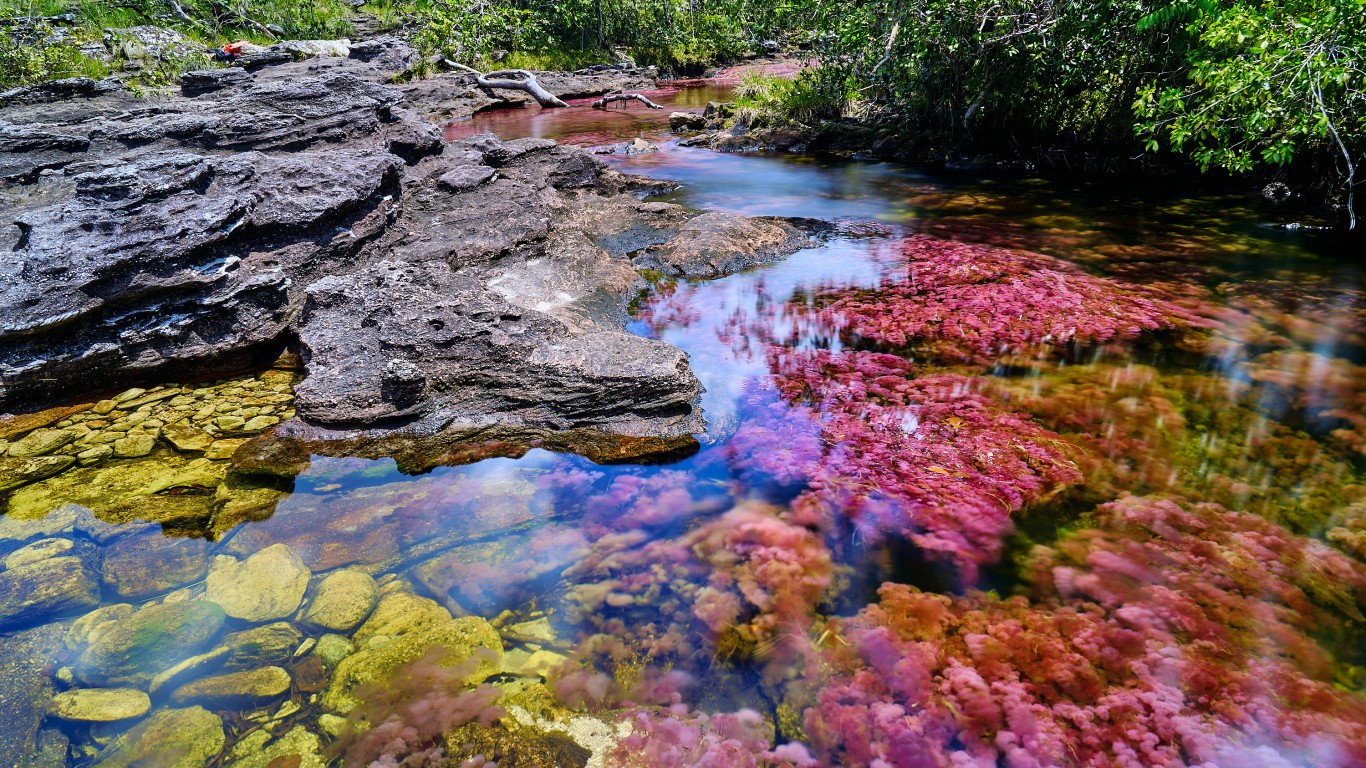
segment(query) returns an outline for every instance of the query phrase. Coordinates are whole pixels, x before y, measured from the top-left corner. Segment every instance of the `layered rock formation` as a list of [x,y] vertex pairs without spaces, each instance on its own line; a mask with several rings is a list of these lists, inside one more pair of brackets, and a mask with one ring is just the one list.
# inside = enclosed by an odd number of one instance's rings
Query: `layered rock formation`
[[[584,151],[533,139],[504,142],[487,135],[443,145],[439,129],[416,114],[434,110],[410,100],[464,85],[455,77],[402,91],[380,83],[400,54],[321,59],[252,71],[232,69],[190,73],[180,96],[151,102],[96,83],[10,94],[0,110],[0,170],[7,213],[0,227],[0,411],[23,411],[73,396],[173,377],[190,379],[259,365],[297,343],[308,373],[298,392],[298,417],[279,431],[319,452],[394,453],[396,436],[415,453],[433,456],[458,437],[550,444],[607,459],[685,448],[704,427],[696,403],[701,387],[678,349],[623,332],[628,303],[646,286],[635,270],[665,262],[675,274],[714,276],[796,248],[805,238],[795,227],[767,223],[760,254],[744,240],[755,227],[716,213],[693,222],[680,207],[637,202],[651,183],[620,175]],[[641,73],[609,69],[560,79],[569,95],[641,77]]]

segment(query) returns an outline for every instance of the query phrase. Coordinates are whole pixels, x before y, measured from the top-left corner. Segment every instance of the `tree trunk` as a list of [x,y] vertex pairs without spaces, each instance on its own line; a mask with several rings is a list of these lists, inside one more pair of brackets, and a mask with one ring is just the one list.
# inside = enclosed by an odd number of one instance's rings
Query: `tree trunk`
[[444,59],[444,63],[447,67],[476,75],[476,84],[483,88],[494,89],[516,90],[528,93],[542,108],[559,108],[568,106],[565,102],[542,87],[532,73],[526,70],[503,70],[484,74],[472,68]]

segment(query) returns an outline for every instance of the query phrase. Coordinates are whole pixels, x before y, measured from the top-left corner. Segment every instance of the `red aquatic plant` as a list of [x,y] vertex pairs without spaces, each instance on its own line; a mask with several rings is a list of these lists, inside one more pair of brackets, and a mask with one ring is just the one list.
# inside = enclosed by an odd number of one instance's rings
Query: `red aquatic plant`
[[1067,445],[1055,434],[980,392],[974,380],[948,373],[916,378],[909,362],[887,353],[773,352],[773,376],[752,394],[754,414],[727,447],[729,461],[750,481],[804,482],[807,490],[791,504],[790,520],[831,534],[848,531],[860,542],[908,541],[930,561],[951,568],[960,583],[974,583],[980,566],[998,559],[1002,541],[1013,529],[1011,514],[1081,480]]
[[[571,619],[579,619],[601,634],[639,639],[651,657],[668,658],[748,650],[766,657],[785,648],[787,638],[803,639],[837,572],[822,539],[807,528],[781,520],[772,507],[747,502],[677,537],[653,538],[643,531],[602,532],[589,551],[565,576],[571,585],[566,594]],[[730,651],[717,651],[718,642]]]
[[1037,548],[1026,569],[1034,594],[1006,599],[976,592],[960,597],[927,594],[890,582],[880,589],[880,600],[840,627],[844,641],[827,654],[839,671],[820,691],[818,701],[806,714],[807,733],[818,754],[830,765],[935,766],[1179,766],[1183,765],[1352,766],[1366,762],[1366,703],[1330,685],[1331,659],[1308,635],[1356,619],[1366,593],[1366,569],[1317,542],[1301,538],[1263,519],[1210,505],[1128,496],[1096,510],[1097,528],[1066,537],[1054,548]]
[[914,236],[900,241],[905,275],[874,290],[837,291],[821,296],[821,316],[856,337],[897,349],[910,349],[939,361],[991,364],[1003,358],[1037,355],[1072,343],[1092,345],[1131,340],[1146,331],[1175,328],[1188,314],[1174,305],[1151,298],[1119,282],[1092,277],[1066,261],[1035,253]]

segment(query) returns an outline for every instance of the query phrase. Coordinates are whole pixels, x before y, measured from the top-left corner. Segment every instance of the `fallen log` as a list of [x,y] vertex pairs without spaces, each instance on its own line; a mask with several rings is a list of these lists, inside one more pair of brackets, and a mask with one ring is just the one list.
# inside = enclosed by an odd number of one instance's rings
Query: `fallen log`
[[628,94],[613,94],[605,96],[592,103],[592,108],[602,110],[606,110],[609,104],[616,102],[638,101],[651,109],[659,110],[664,108],[640,94],[630,93]]
[[452,69],[476,75],[476,82],[481,88],[492,89],[517,90],[527,93],[543,108],[553,108],[568,107],[566,103],[540,85],[534,74],[526,70],[504,70],[484,74],[472,68],[443,58],[444,65]]

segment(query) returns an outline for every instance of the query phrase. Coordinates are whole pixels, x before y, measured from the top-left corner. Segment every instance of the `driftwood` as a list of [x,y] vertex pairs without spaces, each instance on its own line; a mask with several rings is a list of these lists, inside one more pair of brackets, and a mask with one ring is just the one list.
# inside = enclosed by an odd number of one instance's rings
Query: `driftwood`
[[628,94],[613,94],[605,96],[592,103],[592,108],[602,110],[606,110],[609,104],[615,102],[638,101],[647,107],[656,110],[663,109],[663,107],[651,101],[641,94],[630,93]]
[[476,75],[476,82],[481,88],[492,89],[516,90],[528,93],[542,108],[551,108],[568,107],[566,103],[542,87],[532,73],[526,70],[503,70],[485,74],[474,69],[444,58],[443,63],[449,68]]

